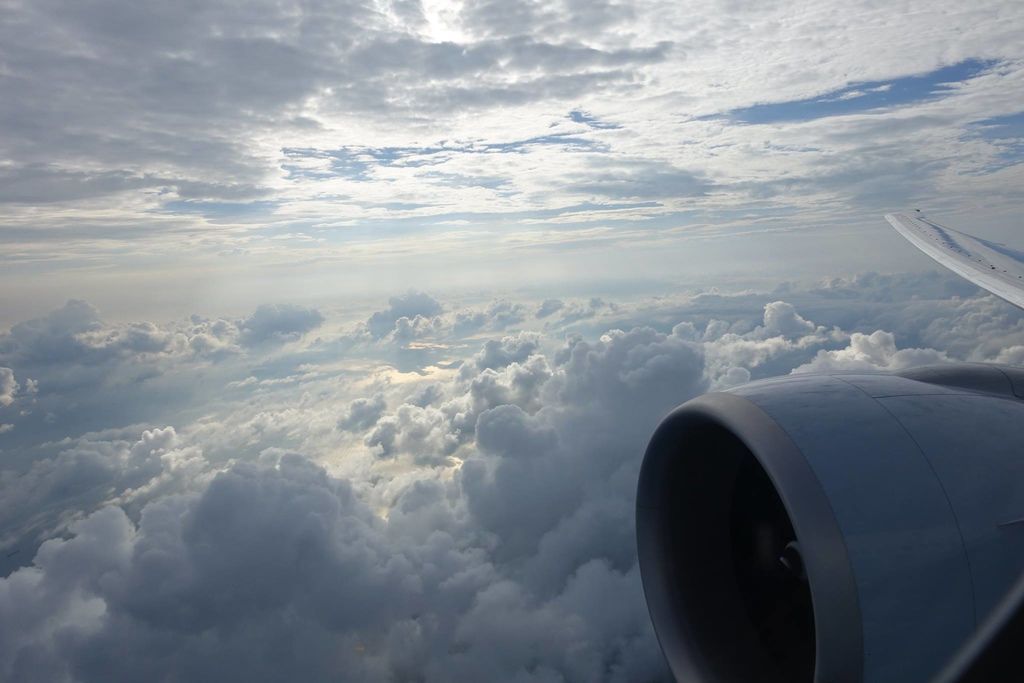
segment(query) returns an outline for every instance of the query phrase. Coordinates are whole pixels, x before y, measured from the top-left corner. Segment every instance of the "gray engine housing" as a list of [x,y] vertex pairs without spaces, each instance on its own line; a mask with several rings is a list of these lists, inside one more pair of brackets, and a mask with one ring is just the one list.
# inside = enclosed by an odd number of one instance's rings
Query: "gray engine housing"
[[[795,375],[751,383],[727,392],[708,394],[680,406],[663,421],[650,442],[641,471],[637,502],[638,553],[645,594],[658,637],[675,677],[685,682],[770,681],[837,683],[928,682],[999,602],[1024,568],[1024,370],[991,365],[959,364],[921,368],[899,374]],[[812,627],[796,626],[765,636],[750,604],[771,604],[771,596],[751,596],[737,544],[737,514],[746,519],[765,496],[777,495],[798,545],[813,615]],[[739,474],[752,468],[762,471],[774,492],[754,491],[757,475]],[[802,633],[813,642],[791,644]]]

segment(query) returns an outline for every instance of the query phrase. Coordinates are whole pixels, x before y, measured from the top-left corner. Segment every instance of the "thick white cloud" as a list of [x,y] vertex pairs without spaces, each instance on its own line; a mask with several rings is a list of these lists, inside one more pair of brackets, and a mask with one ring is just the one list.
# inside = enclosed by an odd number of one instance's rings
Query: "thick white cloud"
[[814,324],[808,321],[798,314],[793,306],[783,301],[775,301],[766,305],[764,316],[764,328],[767,334],[776,334],[790,338],[807,336],[817,331]]
[[[864,278],[809,290],[792,286],[765,294],[712,295],[618,304],[601,313],[633,322],[561,339],[563,326],[470,342],[454,335],[452,307],[430,301],[447,346],[410,372],[389,365],[394,346],[370,341],[339,358],[329,339],[303,344],[242,344],[245,319],[153,325],[170,342],[160,352],[134,342],[101,356],[110,368],[161,363],[165,373],[197,379],[207,372],[226,372],[235,382],[207,382],[189,411],[161,409],[164,420],[152,425],[126,425],[122,408],[106,414],[108,428],[49,443],[44,423],[24,422],[1,437],[29,439],[5,450],[0,479],[0,537],[7,561],[0,583],[0,630],[15,635],[0,642],[0,678],[16,680],[187,680],[215,676],[221,680],[337,680],[656,681],[667,677],[643,604],[634,552],[633,499],[642,449],[659,419],[675,405],[705,390],[789,370],[889,370],[957,358],[1013,359],[1021,345],[977,338],[987,330],[1018,324],[988,298],[921,298],[922,282]],[[33,322],[4,338],[13,377],[37,361],[16,343],[27,331],[65,351],[62,367],[74,367],[91,348],[120,344],[137,325],[110,325],[77,304],[77,323]],[[59,413],[79,394],[18,391],[3,415],[41,399]],[[189,342],[200,330],[234,347],[228,355],[198,356]],[[271,324],[268,340],[296,333],[290,316]],[[955,323],[940,337],[929,316],[946,316]],[[906,347],[900,341],[931,336],[942,345]],[[162,390],[143,381],[133,399]],[[895,333],[871,324],[897,321]],[[114,397],[92,379],[97,397]]]
[[482,349],[472,357],[470,361],[463,366],[462,374],[468,377],[479,371],[487,369],[497,370],[508,366],[513,363],[522,363],[539,350],[541,338],[538,333],[522,332],[516,335],[505,336],[500,340],[489,340],[484,343]]
[[376,312],[366,321],[366,326],[371,336],[376,339],[382,338],[393,333],[403,339],[416,337],[415,330],[430,325],[432,319],[443,311],[442,304],[426,293],[411,291],[403,295],[390,297],[388,309]]
[[855,333],[851,336],[849,345],[845,348],[831,351],[819,351],[812,361],[796,368],[793,372],[884,371],[882,370],[897,371],[916,366],[949,362],[950,358],[945,353],[930,349],[905,348],[898,350],[894,335],[889,332],[879,330],[869,334]]

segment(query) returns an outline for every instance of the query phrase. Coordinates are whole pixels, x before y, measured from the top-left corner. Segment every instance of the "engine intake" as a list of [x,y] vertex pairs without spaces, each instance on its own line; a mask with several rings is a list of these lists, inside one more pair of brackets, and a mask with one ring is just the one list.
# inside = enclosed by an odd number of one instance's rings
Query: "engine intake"
[[995,606],[1024,566],[1024,370],[964,364],[923,368],[900,375],[792,376],[752,383],[729,392],[709,394],[690,401],[668,415],[651,439],[640,475],[637,503],[638,552],[645,596],[663,650],[676,679],[689,683],[750,682],[808,683],[923,682],[933,676]]

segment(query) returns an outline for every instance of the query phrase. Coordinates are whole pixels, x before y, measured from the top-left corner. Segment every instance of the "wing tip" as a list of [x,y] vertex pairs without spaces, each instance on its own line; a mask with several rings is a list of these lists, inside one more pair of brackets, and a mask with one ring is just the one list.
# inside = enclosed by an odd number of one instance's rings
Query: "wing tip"
[[895,228],[899,228],[901,221],[907,218],[907,214],[900,212],[890,213],[884,214],[884,218],[891,226]]

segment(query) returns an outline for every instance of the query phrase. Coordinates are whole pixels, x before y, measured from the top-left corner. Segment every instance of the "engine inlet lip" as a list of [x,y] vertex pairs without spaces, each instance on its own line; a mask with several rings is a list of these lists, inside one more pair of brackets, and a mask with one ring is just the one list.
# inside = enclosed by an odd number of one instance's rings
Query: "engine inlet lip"
[[668,577],[661,576],[658,550],[652,541],[657,537],[657,510],[667,506],[664,482],[669,461],[680,456],[680,445],[689,431],[714,427],[728,431],[744,445],[764,469],[780,497],[805,554],[804,560],[814,611],[816,651],[814,680],[820,683],[858,683],[862,680],[864,661],[862,622],[854,574],[846,545],[828,498],[806,458],[782,428],[751,401],[731,393],[711,393],[691,400],[668,415],[652,437],[642,465],[637,494],[637,545],[642,584],[656,632],[674,675],[686,674],[694,681],[702,680],[687,661],[686,644],[677,642],[682,635],[674,616],[667,613],[671,599]]

